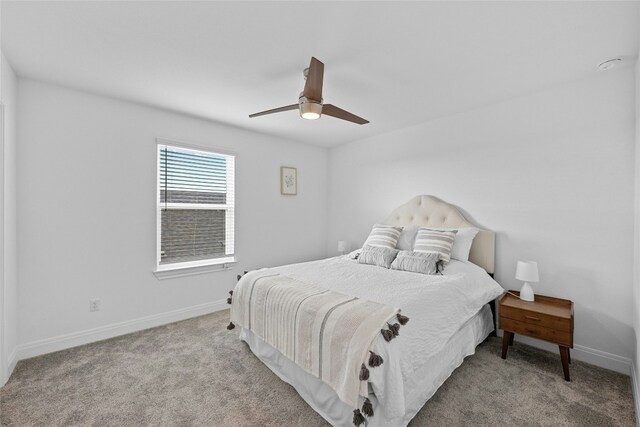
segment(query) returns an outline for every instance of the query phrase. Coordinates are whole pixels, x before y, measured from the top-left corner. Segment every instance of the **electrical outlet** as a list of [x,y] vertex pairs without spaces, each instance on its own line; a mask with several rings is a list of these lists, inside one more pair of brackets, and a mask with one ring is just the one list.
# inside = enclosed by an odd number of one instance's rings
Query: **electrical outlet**
[[90,312],[95,312],[100,310],[100,299],[90,299],[89,304]]

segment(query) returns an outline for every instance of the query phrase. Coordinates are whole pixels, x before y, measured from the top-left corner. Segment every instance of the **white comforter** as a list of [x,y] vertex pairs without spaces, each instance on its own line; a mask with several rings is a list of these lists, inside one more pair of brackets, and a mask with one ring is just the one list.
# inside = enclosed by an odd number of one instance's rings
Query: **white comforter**
[[398,307],[411,321],[400,330],[400,336],[390,342],[385,342],[380,335],[373,349],[385,359],[380,367],[370,369],[370,385],[387,420],[405,415],[405,399],[407,390],[416,390],[413,386],[419,380],[413,372],[419,372],[430,356],[439,351],[458,330],[488,302],[500,296],[504,291],[483,269],[472,264],[452,260],[442,275],[431,276],[360,264],[346,256],[284,266],[271,269],[321,287]]

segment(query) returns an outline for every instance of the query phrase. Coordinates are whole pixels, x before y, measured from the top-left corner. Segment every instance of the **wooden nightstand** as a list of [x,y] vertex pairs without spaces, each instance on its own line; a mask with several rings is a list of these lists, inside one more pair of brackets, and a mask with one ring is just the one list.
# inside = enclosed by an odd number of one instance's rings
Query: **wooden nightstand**
[[[573,348],[573,332],[574,324],[573,301],[545,296],[535,294],[535,302],[523,301],[507,293],[500,300],[500,307],[499,322],[500,328],[504,330],[502,353],[502,358],[506,359],[508,347],[513,344],[514,334],[519,334],[551,342],[559,346],[565,380],[570,381],[569,369],[570,357],[570,348]],[[509,291],[514,294],[519,295],[519,291]]]

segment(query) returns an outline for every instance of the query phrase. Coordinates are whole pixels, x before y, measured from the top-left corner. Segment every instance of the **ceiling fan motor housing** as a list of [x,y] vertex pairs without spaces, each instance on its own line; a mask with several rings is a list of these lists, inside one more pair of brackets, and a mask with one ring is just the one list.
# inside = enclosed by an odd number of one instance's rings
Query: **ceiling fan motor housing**
[[314,120],[320,118],[322,111],[322,100],[319,102],[315,100],[309,99],[301,93],[299,100],[299,109],[301,117],[310,120]]

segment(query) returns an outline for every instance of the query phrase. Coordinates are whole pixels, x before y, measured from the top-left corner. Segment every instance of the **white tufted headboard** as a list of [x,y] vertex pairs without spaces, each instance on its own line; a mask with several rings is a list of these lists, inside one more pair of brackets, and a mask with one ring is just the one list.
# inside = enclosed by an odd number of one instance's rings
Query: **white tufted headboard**
[[[466,220],[456,207],[432,196],[423,195],[414,197],[410,201],[394,210],[384,222],[389,225],[408,226],[445,227],[449,228],[462,227],[477,227]],[[495,263],[495,233],[487,230],[480,230],[473,241],[469,258],[471,262],[485,269],[488,273],[493,274]]]

